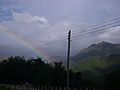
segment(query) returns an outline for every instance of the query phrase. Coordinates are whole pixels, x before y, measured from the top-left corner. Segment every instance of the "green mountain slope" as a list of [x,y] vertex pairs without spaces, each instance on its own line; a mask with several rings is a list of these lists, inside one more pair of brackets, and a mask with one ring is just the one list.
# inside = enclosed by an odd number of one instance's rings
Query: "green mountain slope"
[[105,74],[109,73],[118,69],[119,67],[120,69],[120,44],[114,44],[106,42],[100,42],[102,43],[94,44],[93,44],[87,48],[84,49],[80,51],[81,52],[76,55],[76,56],[71,58],[71,67],[73,71],[78,72],[78,71],[82,72],[82,77],[88,79],[103,81],[104,77]]
[[119,67],[120,63],[120,54],[113,54],[113,55],[101,57],[96,57],[87,59],[83,62],[79,62],[73,65],[72,64],[72,69],[75,71],[86,71],[84,70],[95,71],[96,72],[101,70],[107,72],[105,71],[109,71],[109,68],[111,70],[115,68]]

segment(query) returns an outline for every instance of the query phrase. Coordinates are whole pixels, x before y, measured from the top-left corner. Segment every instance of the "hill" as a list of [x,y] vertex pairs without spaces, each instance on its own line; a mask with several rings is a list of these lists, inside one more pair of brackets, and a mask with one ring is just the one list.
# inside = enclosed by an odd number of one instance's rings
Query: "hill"
[[71,58],[71,68],[76,72],[80,71],[81,73],[82,71],[82,77],[86,79],[99,80],[103,81],[104,77],[105,74],[109,73],[118,69],[119,67],[120,69],[120,44],[114,44],[106,42],[100,42],[102,43],[94,44],[90,45],[89,47],[82,50],[75,56]]
[[120,44],[114,44],[106,42],[103,41],[103,42],[97,44],[93,44],[89,46],[89,47],[82,50],[75,56],[71,58],[72,61],[78,63],[76,62],[83,61],[90,58],[99,57],[108,56],[114,54],[120,54]]

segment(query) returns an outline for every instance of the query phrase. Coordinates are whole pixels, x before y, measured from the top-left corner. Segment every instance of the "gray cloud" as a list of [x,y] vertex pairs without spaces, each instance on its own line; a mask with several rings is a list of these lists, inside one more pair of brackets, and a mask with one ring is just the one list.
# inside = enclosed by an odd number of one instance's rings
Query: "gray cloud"
[[[24,51],[25,55],[31,55],[35,52],[33,51],[30,52],[32,53],[27,53],[26,50],[29,51],[27,47],[27,49],[25,49],[25,46],[15,39],[14,38],[22,39],[23,41],[28,43],[34,45],[34,48],[40,48],[42,47],[47,52],[51,55],[51,53],[54,55],[61,55],[65,56],[66,54],[67,44],[67,33],[69,29],[73,29],[72,30],[73,33],[77,31],[74,30],[80,30],[80,27],[75,25],[71,23],[66,21],[56,22],[56,24],[50,24],[48,19],[47,18],[42,16],[42,17],[35,15],[37,16],[32,15],[29,13],[19,13],[13,12],[13,20],[11,21],[3,21],[1,24],[3,28],[5,27],[10,32],[14,32],[14,34],[18,36],[15,36],[12,40],[7,38],[10,38],[8,37],[10,36],[5,37],[8,39],[6,41],[9,46],[13,46],[19,47],[22,48],[24,47],[24,50],[17,48],[12,49],[13,48],[9,47],[10,49],[11,50],[9,50],[7,46],[6,45],[7,49],[6,50],[12,51],[12,50],[16,50],[15,51],[11,53],[17,52],[19,51],[18,55]],[[115,43],[119,43],[118,40],[120,37],[118,37],[119,35],[116,36],[116,33],[117,35],[119,31],[119,27],[114,27],[104,32],[100,33],[93,35],[92,35],[89,37],[83,38],[79,37],[75,39],[72,40],[72,51],[73,51],[72,55],[78,53],[81,49],[86,47],[93,43],[97,43],[103,41],[107,41]],[[62,38],[61,37],[59,38],[60,35],[66,36],[66,37],[62,39],[64,39],[66,38],[65,42],[64,42],[60,45],[58,45],[51,47],[45,44],[48,42],[53,40],[57,38],[58,40]],[[3,45],[4,39],[5,41],[4,36],[0,36],[2,37],[1,41]],[[10,43],[14,41],[15,42],[11,44]],[[84,25],[82,26],[86,26],[89,24]],[[39,21],[43,23],[41,23],[37,22]],[[5,34],[7,33],[2,32]],[[22,45],[19,45],[19,43],[21,44]],[[6,52],[9,53],[11,52]]]
[[[22,39],[23,44],[25,42],[31,46],[31,47],[36,48],[43,47],[47,48],[46,42],[50,41],[58,37],[59,36],[63,35],[66,31],[65,30],[66,26],[70,25],[66,22],[63,22],[57,23],[54,25],[50,25],[46,17],[34,16],[30,15],[32,14],[26,13],[19,13],[13,12],[13,20],[9,21],[2,21],[1,25],[0,32],[4,34],[4,35],[1,36],[1,41],[2,45],[5,39],[6,38],[7,38],[6,42],[8,42],[6,43],[10,45],[8,46],[22,46],[20,39],[21,41]],[[19,51],[18,48],[14,49],[12,50]],[[26,50],[20,50],[21,53]],[[11,52],[7,52],[5,53],[9,53]],[[10,47],[9,47],[10,49],[12,48]],[[3,52],[2,50],[1,54]],[[8,48],[7,49],[10,51]],[[21,45],[19,45],[20,43]],[[39,21],[41,22],[38,22]],[[12,39],[14,40],[11,40]],[[13,43],[14,42],[16,43]]]

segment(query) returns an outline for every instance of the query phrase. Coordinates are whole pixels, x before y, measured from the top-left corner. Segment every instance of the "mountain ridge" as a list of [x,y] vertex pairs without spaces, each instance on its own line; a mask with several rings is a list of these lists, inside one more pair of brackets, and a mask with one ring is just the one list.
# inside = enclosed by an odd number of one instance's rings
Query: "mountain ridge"
[[93,44],[86,48],[81,50],[77,55],[71,58],[72,61],[74,62],[83,61],[89,58],[95,57],[99,57],[108,56],[114,54],[120,54],[120,44],[114,44],[107,42],[103,42],[105,41],[101,42],[97,44]]
[[99,80],[104,81],[104,75],[113,72],[111,71],[115,71],[119,69],[120,69],[120,44],[114,44],[107,42],[103,42],[105,41],[101,42],[97,44],[93,44],[86,48],[82,50],[75,56],[71,58],[71,65],[70,63],[71,69],[75,72],[81,72],[82,74],[82,78],[87,79],[98,81]]

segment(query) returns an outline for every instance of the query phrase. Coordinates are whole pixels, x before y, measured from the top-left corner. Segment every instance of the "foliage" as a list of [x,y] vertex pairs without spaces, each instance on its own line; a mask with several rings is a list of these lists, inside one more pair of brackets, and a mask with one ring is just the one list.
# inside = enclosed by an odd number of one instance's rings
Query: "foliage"
[[[64,67],[62,62],[55,62],[51,64],[49,63],[45,63],[41,58],[33,59],[34,58],[28,59],[27,60],[23,57],[18,57],[20,56],[12,57],[13,56],[9,57],[9,58],[5,60],[0,62],[0,83],[9,84],[24,84],[28,83],[26,84],[38,85],[45,86],[43,85],[50,86],[66,86],[66,71],[65,67]],[[79,86],[80,84],[79,79],[80,81],[80,75],[82,74],[78,73],[73,73],[70,69],[70,86],[74,87],[73,86],[73,85],[75,86]]]
[[[3,61],[0,62],[0,83],[5,84],[13,84],[24,85],[22,84],[29,85],[35,85],[51,87],[51,86],[55,87],[58,86],[65,87],[66,85],[66,74],[67,72],[65,67],[64,67],[62,62],[45,63],[41,58],[33,59],[34,58],[28,59],[27,60],[23,57],[18,57],[20,56],[12,57],[12,56],[7,59]],[[97,87],[101,88],[102,87],[107,88],[111,86],[113,88],[120,88],[119,84],[120,82],[120,77],[119,79],[120,73],[120,69],[116,70],[118,71],[113,71],[110,73],[103,74],[104,78],[105,76],[105,81],[103,84],[99,83],[101,81],[97,79],[102,77],[98,76],[100,77],[94,77],[96,81],[97,82],[93,82],[92,80],[86,78],[84,79],[81,77],[82,73],[80,72],[72,72],[74,71],[70,70],[70,87],[79,87],[84,88],[88,87],[90,88]],[[95,68],[98,66],[105,69],[106,65],[101,65],[104,64],[107,64],[105,60],[105,59],[96,58],[96,59],[92,60],[94,61],[92,65],[91,65],[89,61],[88,66],[89,67],[93,66]],[[119,57],[118,60],[113,59],[117,56],[115,55],[113,55],[108,58],[109,61],[113,60],[118,63]],[[112,64],[110,61],[108,66]],[[90,74],[88,74],[88,77],[91,77]],[[4,90],[5,87],[0,87]],[[88,70],[87,73],[88,73],[90,72]],[[97,68],[97,70],[101,70],[99,69]],[[96,61],[97,60],[99,61]]]
[[120,68],[119,70],[111,72],[111,73],[105,75],[106,77],[105,86],[103,87],[112,88],[120,88],[120,84],[119,86],[120,80]]

